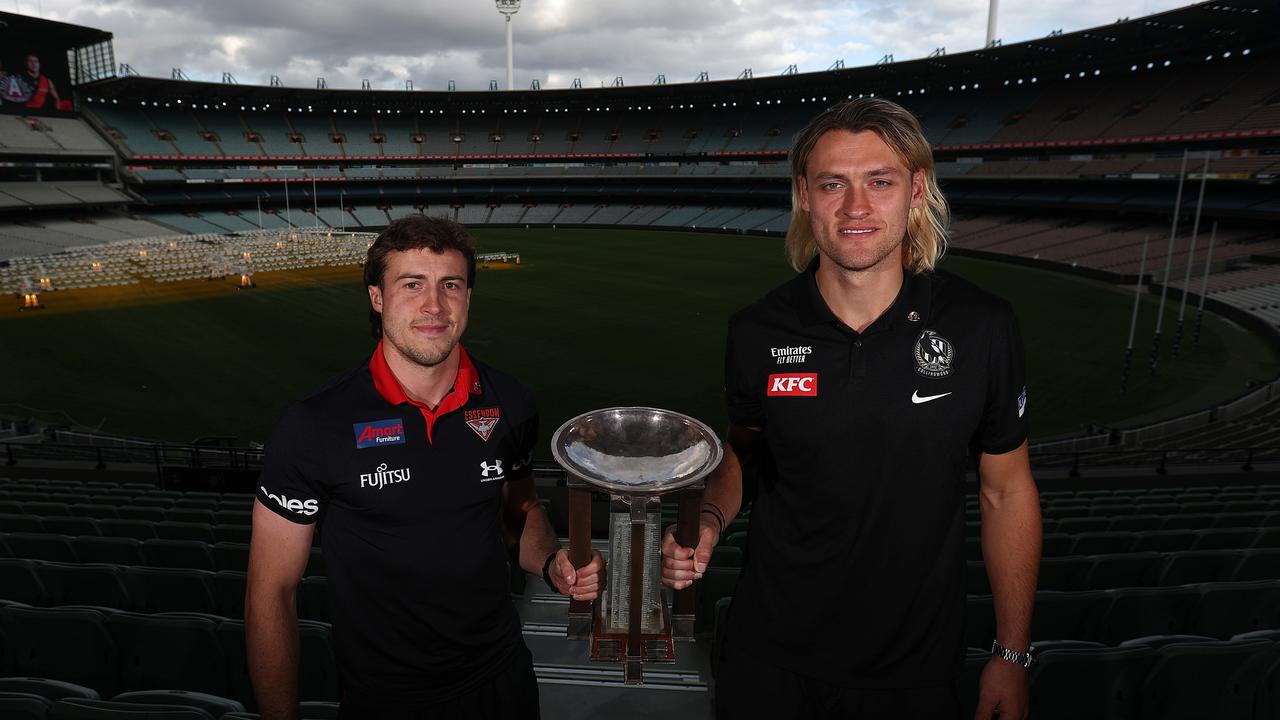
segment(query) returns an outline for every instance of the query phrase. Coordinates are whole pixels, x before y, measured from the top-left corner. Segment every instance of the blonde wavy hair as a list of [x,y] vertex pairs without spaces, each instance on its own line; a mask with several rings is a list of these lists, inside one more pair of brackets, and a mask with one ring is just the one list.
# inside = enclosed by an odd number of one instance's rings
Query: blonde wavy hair
[[903,266],[915,272],[931,271],[945,251],[949,212],[947,203],[937,183],[932,152],[917,120],[908,110],[893,102],[878,98],[859,98],[834,105],[816,117],[796,135],[789,155],[792,177],[792,214],[785,240],[785,247],[790,264],[798,272],[803,270],[818,252],[809,214],[801,208],[800,185],[797,179],[805,177],[808,161],[819,139],[828,132],[839,130],[853,132],[872,131],[884,141],[913,176],[918,169],[925,172],[924,202],[921,207],[910,209],[903,255]]

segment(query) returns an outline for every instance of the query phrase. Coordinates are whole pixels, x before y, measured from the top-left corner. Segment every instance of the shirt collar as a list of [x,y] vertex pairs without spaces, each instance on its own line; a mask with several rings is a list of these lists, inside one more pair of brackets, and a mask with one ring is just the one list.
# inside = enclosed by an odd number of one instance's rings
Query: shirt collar
[[434,410],[422,403],[414,400],[409,397],[387,363],[381,339],[370,360],[369,366],[375,387],[380,396],[391,405],[411,404],[420,410],[427,422],[429,439],[436,418],[464,406],[472,394],[480,395],[483,390],[476,367],[462,346],[458,344],[459,364],[452,390],[443,398]]
[[[893,303],[867,330],[880,329],[890,329],[901,323],[922,324],[928,322],[932,287],[932,275],[929,271],[918,273],[904,269],[902,285]],[[816,255],[805,269],[793,282],[795,306],[802,326],[812,326],[822,324],[837,324],[841,322],[827,305],[820,292],[816,282],[816,274],[821,256]],[[917,315],[912,319],[913,312]]]

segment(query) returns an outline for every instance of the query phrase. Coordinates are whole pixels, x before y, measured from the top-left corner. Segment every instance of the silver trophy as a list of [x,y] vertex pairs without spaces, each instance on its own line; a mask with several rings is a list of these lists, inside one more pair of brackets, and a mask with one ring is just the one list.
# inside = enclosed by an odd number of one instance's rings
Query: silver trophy
[[643,662],[674,662],[674,639],[692,639],[695,600],[693,587],[675,592],[674,608],[668,610],[660,587],[661,495],[678,495],[678,542],[688,548],[697,545],[699,504],[704,478],[718,466],[722,456],[722,445],[709,427],[694,418],[672,411],[643,407],[616,407],[587,412],[566,422],[552,435],[552,455],[568,474],[569,504],[569,555],[576,568],[588,564],[591,550],[591,492],[609,494],[609,561],[605,586],[597,602],[570,601],[568,637],[591,639],[591,660],[623,662],[625,683],[641,683]]

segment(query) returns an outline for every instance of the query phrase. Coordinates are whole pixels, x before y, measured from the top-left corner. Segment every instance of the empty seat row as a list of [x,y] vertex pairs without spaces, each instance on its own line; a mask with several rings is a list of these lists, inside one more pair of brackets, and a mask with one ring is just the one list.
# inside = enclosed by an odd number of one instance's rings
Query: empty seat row
[[[149,613],[172,612],[208,613],[235,618],[243,617],[247,574],[243,571],[217,571],[121,566],[104,563],[71,564],[7,559],[0,559],[0,601],[39,607],[88,606]],[[321,621],[328,620],[326,580],[323,576],[304,577],[297,594],[299,617]]]
[[[197,540],[187,540],[116,538],[25,533],[0,534],[0,557],[70,563],[97,562],[170,568],[185,568],[207,570],[247,570],[250,546],[246,543],[224,542],[208,543]],[[312,548],[312,558],[308,567],[317,575],[323,575],[323,560],[319,548]]]
[[0,514],[0,533],[22,532],[146,539],[152,538],[201,540],[207,542],[228,541],[249,542],[251,523],[249,517],[243,518],[243,524],[222,524],[212,525],[202,522],[190,522],[171,520],[158,521],[135,519],[96,519],[88,517],[43,517],[32,515],[16,515]]
[[168,505],[166,500],[132,499],[126,498],[113,505],[100,499],[81,502],[21,501],[10,498],[0,498],[0,514],[15,516],[22,515],[49,517],[77,517],[89,519],[135,519],[139,520],[197,522],[208,524],[248,524],[251,519],[251,507],[237,506],[231,509],[218,509]]
[[[1243,633],[1280,628],[1280,579],[1250,582],[1203,583],[1167,588],[1130,588],[1096,591],[1037,591],[1030,633],[1034,642],[1066,640],[1098,642],[1112,646],[1131,639],[1155,635],[1195,635],[1223,639]],[[992,599],[990,595],[967,597],[965,640],[969,647],[988,647],[995,631]]]
[[[1198,720],[1204,718],[1235,718],[1241,720],[1270,720],[1280,716],[1280,644],[1261,638],[1240,637],[1231,640],[1179,642],[1152,645],[1139,642],[1116,647],[1080,647],[1043,650],[1029,676],[1030,717],[1040,720],[1077,720],[1081,718],[1131,718],[1135,720]],[[967,718],[974,716],[978,676],[988,661],[987,653],[975,653],[966,659],[962,694]]]
[[[1138,552],[1175,552],[1191,550],[1236,550],[1280,548],[1280,527],[1261,529],[1238,529],[1230,528],[1199,530],[1180,529],[1143,532],[1137,531],[1115,531],[1083,532],[1072,535],[1063,533],[1047,533],[1043,536],[1042,557]],[[980,537],[974,534],[966,538],[966,551],[968,560],[982,559]]]
[[[105,698],[127,691],[163,689],[199,692],[236,700],[251,708],[254,704],[248,673],[243,622],[235,619],[190,613],[149,614],[84,607],[42,608],[11,604],[0,608],[0,676],[20,675],[56,679],[93,689]],[[337,680],[327,623],[299,620],[300,662],[299,693],[302,700],[337,701]]]
[[[1046,557],[1041,559],[1037,587],[1041,590],[1100,590],[1129,587],[1169,587],[1191,583],[1229,581],[1247,581],[1280,579],[1280,549],[1266,549],[1235,552],[1217,550],[1164,553],[1155,552],[1123,553],[1076,556]],[[969,561],[966,573],[966,591],[970,594],[987,594],[991,590],[983,561]]]
[[[1166,510],[1145,508],[1138,512],[1128,513],[1113,513],[1109,507],[1090,514],[1082,513],[1078,509],[1055,517],[1045,513],[1042,519],[1045,532],[1058,532],[1070,534],[1089,531],[1147,531],[1167,529],[1270,528],[1280,525],[1280,510],[1246,512],[1190,513],[1179,513]],[[979,513],[969,513],[966,521],[972,535],[973,529],[980,526],[981,518]]]

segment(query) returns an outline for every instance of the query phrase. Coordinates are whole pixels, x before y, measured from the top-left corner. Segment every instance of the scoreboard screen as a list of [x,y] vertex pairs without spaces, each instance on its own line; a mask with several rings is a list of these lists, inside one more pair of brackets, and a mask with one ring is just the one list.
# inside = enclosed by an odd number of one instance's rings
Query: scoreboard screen
[[58,31],[60,24],[3,12],[0,16],[0,114],[45,115],[71,114],[75,112],[68,63],[68,51],[71,47],[64,33]]

